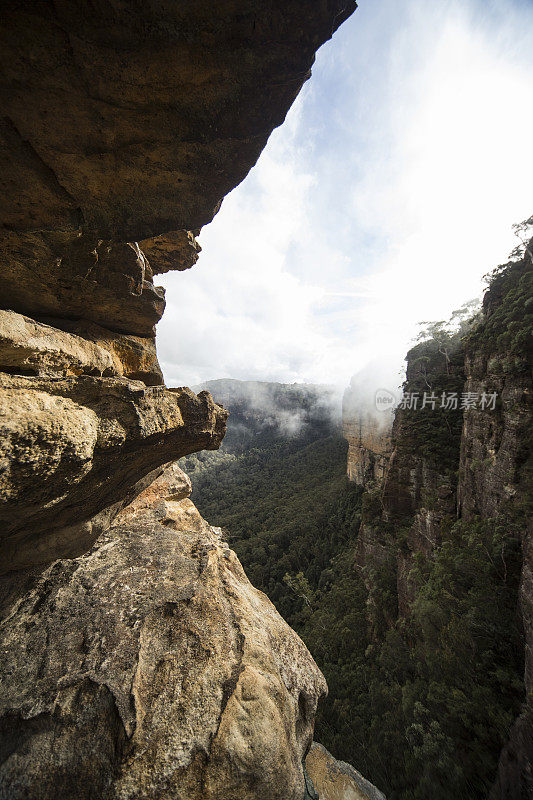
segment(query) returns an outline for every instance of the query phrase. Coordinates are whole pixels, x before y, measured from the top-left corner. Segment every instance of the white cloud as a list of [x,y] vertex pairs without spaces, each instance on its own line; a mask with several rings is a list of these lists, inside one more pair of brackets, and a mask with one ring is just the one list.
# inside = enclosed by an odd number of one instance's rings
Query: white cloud
[[530,188],[533,176],[529,150],[533,129],[532,77],[533,51],[533,9],[518,2],[496,7],[474,1],[464,4],[410,0],[401,19],[391,0],[377,14],[367,2],[320,53],[313,75],[281,128],[275,131],[259,161],[246,180],[227,197],[216,219],[201,232],[202,258],[191,271],[164,276],[168,306],[158,330],[159,350],[168,384],[193,383],[216,377],[347,383],[350,375],[372,359],[395,356],[400,364],[418,320],[448,317],[451,311],[482,290],[481,276],[502,260],[513,246],[511,224],[530,214]]

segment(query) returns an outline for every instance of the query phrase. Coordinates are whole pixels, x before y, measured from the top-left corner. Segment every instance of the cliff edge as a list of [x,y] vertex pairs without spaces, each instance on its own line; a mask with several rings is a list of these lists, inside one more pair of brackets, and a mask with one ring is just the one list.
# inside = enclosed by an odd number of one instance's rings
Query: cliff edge
[[354,0],[327,0],[323,3],[201,2],[120,3],[59,0],[52,4],[7,2],[3,7],[0,147],[2,172],[0,251],[4,265],[0,320],[0,564],[4,691],[0,720],[2,794],[14,798],[176,797],[302,797],[304,789],[301,761],[310,743],[314,708],[326,685],[306,650],[265,598],[251,588],[235,558],[175,487],[167,497],[168,464],[191,452],[220,447],[228,413],[205,392],[165,388],[155,349],[155,326],[164,311],[164,292],[153,280],[162,271],[190,269],[199,258],[198,230],[212,219],[225,195],[245,177],[310,74],[315,51],[355,8]]

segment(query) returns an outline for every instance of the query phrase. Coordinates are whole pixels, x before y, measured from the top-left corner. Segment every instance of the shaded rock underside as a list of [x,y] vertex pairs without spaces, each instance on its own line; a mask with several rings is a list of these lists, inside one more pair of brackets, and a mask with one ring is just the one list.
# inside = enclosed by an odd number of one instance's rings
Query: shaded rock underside
[[315,51],[355,8],[354,0],[263,2],[259,0],[135,3],[106,0],[23,4],[9,0],[3,5],[0,146],[0,257],[4,265],[0,309],[0,591],[3,687],[0,721],[2,797],[23,798],[260,798],[301,799],[304,791],[302,760],[311,742],[314,711],[326,684],[305,648],[263,595],[251,588],[237,560],[186,498],[187,480],[162,466],[196,450],[218,448],[224,435],[227,413],[205,392],[165,388],[155,349],[155,325],[165,309],[164,290],[153,283],[156,274],[190,268],[199,259],[198,230],[213,218],[224,196],[245,177],[310,74]]

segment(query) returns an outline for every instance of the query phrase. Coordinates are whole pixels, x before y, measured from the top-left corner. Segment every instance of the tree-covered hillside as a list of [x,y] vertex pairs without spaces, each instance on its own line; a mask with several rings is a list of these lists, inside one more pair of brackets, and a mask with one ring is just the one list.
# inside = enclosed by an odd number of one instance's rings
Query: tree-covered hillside
[[[300,597],[284,578],[288,575],[302,575],[302,581],[316,586],[324,584],[323,572],[330,568],[330,560],[341,551],[357,527],[361,493],[348,483],[345,475],[347,444],[340,434],[338,417],[328,388],[297,385],[247,383],[236,381],[211,381],[206,387],[230,409],[227,437],[219,451],[195,454],[182,460],[181,464],[193,481],[192,498],[203,515],[214,525],[220,526],[244,565],[251,581],[268,594],[284,617],[294,626],[300,615]],[[287,429],[287,420],[291,420],[292,428]],[[283,413],[276,413],[277,403]]]
[[[528,509],[528,481],[531,475],[531,448],[527,433],[528,371],[525,342],[531,335],[531,261],[517,259],[495,271],[483,311],[471,329],[449,334],[440,326],[410,352],[405,392],[462,395],[466,387],[499,392],[495,407],[472,412],[463,426],[463,409],[405,409],[397,413],[393,434],[395,453],[383,485],[367,485],[364,491],[346,482],[346,444],[334,426],[307,426],[291,436],[274,427],[232,443],[225,451],[188,457],[183,465],[193,479],[193,499],[211,524],[221,526],[254,584],[267,593],[292,627],[302,636],[328,681],[329,695],[317,711],[316,738],[339,758],[350,762],[393,800],[492,800],[500,753],[524,702],[524,635],[517,607]],[[533,795],[526,775],[522,800]],[[507,467],[502,474],[497,462],[499,449]]]
[[348,483],[345,474],[347,444],[339,434],[333,434],[310,443],[297,439],[282,441],[238,455],[224,454],[215,461],[200,462],[191,470],[191,459],[184,465],[193,481],[193,499],[201,512],[212,524],[222,527],[227,539],[241,560],[252,583],[267,593],[282,615],[293,625],[301,617],[300,599],[284,580],[285,574],[302,575],[314,587],[322,586],[332,558],[349,542],[357,525],[361,493]]

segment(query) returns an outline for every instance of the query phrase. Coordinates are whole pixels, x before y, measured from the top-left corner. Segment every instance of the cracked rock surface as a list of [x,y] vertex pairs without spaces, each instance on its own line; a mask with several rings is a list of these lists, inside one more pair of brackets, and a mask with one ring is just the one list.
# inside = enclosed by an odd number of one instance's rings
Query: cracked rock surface
[[0,311],[0,614],[1,618],[0,799],[19,800],[245,800],[301,800],[304,792],[302,760],[310,744],[314,711],[326,684],[307,651],[266,598],[249,584],[236,558],[186,498],[189,482],[176,468],[163,467],[186,454],[220,446],[228,414],[205,392],[166,388],[156,354],[154,329],[165,308],[165,291],[154,283],[154,275],[193,267],[201,249],[196,237],[218,210],[223,197],[244,179],[309,76],[316,51],[356,7],[355,1],[173,0],[123,2],[119,0],[59,0],[30,3],[5,0],[0,40],[2,115],[0,122],[0,258],[3,266]]
[[56,379],[3,375],[0,379],[0,453],[3,467],[0,473],[2,567],[0,573],[51,561],[55,558],[81,554],[75,535],[62,549],[55,546],[65,529],[88,520],[124,498],[135,484],[153,470],[172,459],[202,449],[216,449],[224,436],[227,412],[215,404],[207,391],[196,395],[187,388],[171,390],[161,386],[147,387],[139,381],[85,376]]
[[236,556],[203,519],[187,497],[191,484],[176,465],[171,465],[122,512],[89,553],[76,559],[56,561],[43,573],[34,588],[13,604],[0,628],[2,698],[0,708],[0,794],[14,800],[125,799],[250,800],[301,800],[304,793],[302,762],[311,742],[313,717],[318,698],[326,692],[325,681],[299,637],[286,625],[266,596],[250,585]]

